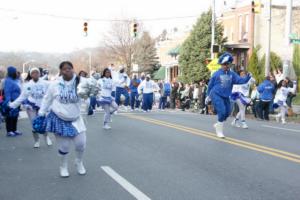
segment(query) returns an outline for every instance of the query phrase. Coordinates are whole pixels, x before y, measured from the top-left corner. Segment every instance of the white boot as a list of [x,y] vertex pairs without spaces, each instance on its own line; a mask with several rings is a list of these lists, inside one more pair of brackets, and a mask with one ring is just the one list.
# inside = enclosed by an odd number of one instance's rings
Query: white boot
[[248,129],[248,127],[245,121],[242,121],[241,123],[241,127],[245,129]]
[[238,119],[234,119],[231,124],[231,125],[236,127],[240,127],[239,122],[239,120]]
[[282,124],[286,124],[286,120],[284,119],[282,119]]
[[76,156],[75,163],[77,170],[78,174],[83,175],[87,174],[86,173],[86,170],[84,166],[82,161],[83,153],[84,152],[80,152],[76,151]]
[[39,136],[38,133],[33,132],[33,136],[35,144],[34,142],[34,148],[39,148],[40,146]]
[[38,139],[36,142],[35,140],[34,147],[35,148],[39,148],[40,147],[40,143]]
[[66,178],[64,177],[69,177],[68,166],[68,164],[67,155],[60,155],[61,159],[60,172],[60,176]]
[[45,137],[46,144],[49,146],[53,145],[52,144],[52,142],[49,136],[47,134]]
[[217,122],[214,126],[216,130],[217,137],[221,138],[225,138],[224,134],[223,133],[223,122]]
[[109,123],[105,123],[103,127],[103,129],[108,130],[112,128],[107,124]]
[[276,116],[276,122],[280,122],[280,119],[281,115],[279,114],[277,115]]

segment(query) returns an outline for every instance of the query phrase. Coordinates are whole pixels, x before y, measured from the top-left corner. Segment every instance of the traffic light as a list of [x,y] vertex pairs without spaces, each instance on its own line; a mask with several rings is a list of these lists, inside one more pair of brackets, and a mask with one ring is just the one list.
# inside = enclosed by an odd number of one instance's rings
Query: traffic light
[[132,33],[134,38],[136,38],[138,34],[138,25],[135,21],[132,25]]
[[252,12],[255,13],[261,13],[261,1],[259,0],[255,0],[253,1],[252,2]]
[[84,26],[83,30],[85,34],[86,37],[88,34],[88,23],[86,22],[84,22]]

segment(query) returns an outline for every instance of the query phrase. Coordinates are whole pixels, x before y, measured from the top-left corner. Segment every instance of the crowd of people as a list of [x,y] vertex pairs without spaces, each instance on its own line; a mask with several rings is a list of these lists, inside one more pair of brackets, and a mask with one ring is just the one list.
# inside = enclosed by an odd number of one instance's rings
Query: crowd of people
[[[66,61],[61,63],[59,67],[60,72],[53,80],[49,81],[48,73],[44,70],[39,68],[31,68],[25,80],[23,80],[15,67],[11,66],[7,68],[6,76],[1,73],[0,101],[1,119],[5,119],[7,137],[14,137],[22,134],[17,127],[18,119],[21,108],[25,110],[32,124],[32,129],[34,148],[40,148],[40,134],[44,137],[46,145],[51,146],[52,142],[47,133],[54,133],[56,140],[61,161],[60,172],[61,177],[69,177],[67,158],[71,144],[75,145],[77,172],[83,176],[86,172],[82,159],[86,145],[86,128],[82,115],[82,111],[91,116],[98,106],[103,110],[103,126],[105,130],[111,129],[112,117],[118,110],[150,112],[155,107],[160,110],[171,109],[191,110],[203,114],[217,114],[217,122],[214,126],[218,137],[224,138],[223,127],[224,123],[230,115],[234,115],[234,119],[231,124],[235,127],[248,128],[246,121],[246,113],[251,109],[253,116],[263,120],[269,120],[269,113],[278,108],[276,120],[286,124],[287,109],[291,107],[292,99],[296,94],[296,81],[291,81],[279,71],[275,75],[269,74],[262,83],[258,84],[251,74],[241,70],[238,74],[230,69],[233,58],[230,53],[224,53],[219,59],[220,69],[213,74],[210,80],[204,80],[191,84],[185,84],[178,82],[152,81],[150,74],[134,74],[130,78],[123,67],[115,68],[114,63],[100,72],[95,72],[90,75],[86,72],[82,71],[76,74],[71,62]],[[87,110],[82,110],[82,104],[86,104]]]

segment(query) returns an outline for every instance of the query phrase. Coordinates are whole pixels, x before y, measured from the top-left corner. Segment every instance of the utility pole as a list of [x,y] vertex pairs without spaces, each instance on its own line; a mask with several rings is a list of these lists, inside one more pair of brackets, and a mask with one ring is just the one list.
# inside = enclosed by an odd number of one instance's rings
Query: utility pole
[[292,8],[293,0],[286,0],[286,13],[285,34],[285,38],[284,45],[286,48],[287,49],[283,67],[283,73],[285,76],[289,76],[291,74],[289,73],[292,69],[291,63],[292,57],[292,48],[290,40],[290,36],[292,29]]
[[266,6],[267,16],[267,34],[268,36],[266,49],[266,53],[265,70],[265,76],[268,76],[270,71],[270,58],[271,42],[271,25],[272,9],[272,0],[267,0]]
[[216,17],[215,12],[215,0],[212,0],[212,20],[211,24],[212,22],[211,27],[212,27],[211,34],[211,58],[213,61],[214,57],[213,46],[215,42],[215,21]]
[[89,73],[91,77],[92,67],[92,50],[90,50],[88,54],[89,54]]

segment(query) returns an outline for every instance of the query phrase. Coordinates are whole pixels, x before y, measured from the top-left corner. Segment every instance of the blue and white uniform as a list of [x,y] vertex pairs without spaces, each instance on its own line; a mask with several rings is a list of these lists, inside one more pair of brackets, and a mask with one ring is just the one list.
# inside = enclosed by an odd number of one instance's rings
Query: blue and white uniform
[[146,79],[143,81],[142,81],[138,88],[138,90],[139,94],[143,94],[143,103],[142,108],[146,113],[146,111],[150,111],[152,110],[153,100],[154,97],[153,96],[154,91],[159,91],[159,89],[158,84],[157,84],[152,80],[147,81]]
[[[41,106],[43,98],[46,94],[48,89],[49,83],[48,81],[43,80],[39,78],[38,81],[30,80],[29,82],[25,83],[21,94],[15,101],[9,104],[10,108],[15,108],[19,107],[22,103],[26,109],[27,114],[32,123],[34,119],[38,116],[38,112]],[[39,133],[34,132],[33,130],[33,135],[35,143],[33,147],[38,148],[39,146]],[[45,140],[48,145],[52,145],[52,143],[50,139],[47,134],[46,132],[44,135],[45,136]],[[39,71],[38,68],[36,71],[40,72]],[[33,72],[33,70],[30,71]]]
[[130,79],[126,73],[121,73],[119,72],[117,76],[116,94],[116,102],[119,106],[121,103],[121,95],[125,96],[125,99],[124,106],[128,106],[129,104],[129,94],[127,88],[128,87],[130,86]]
[[[111,116],[118,108],[118,106],[115,101],[114,97],[111,96],[112,92],[113,89],[116,84],[114,80],[110,78],[102,77],[104,78],[99,79],[98,82],[99,85],[101,89],[100,88],[100,93],[97,98],[97,100],[102,106],[105,112],[104,117],[104,127],[102,128],[109,129],[111,128],[108,125],[109,122],[111,122]],[[112,109],[112,110],[110,109],[111,107]]]
[[287,110],[287,106],[286,101],[289,93],[295,93],[296,91],[297,85],[296,83],[298,82],[294,82],[293,84],[293,88],[286,87],[282,86],[283,87],[278,88],[274,99],[274,103],[275,107],[279,107],[280,110],[277,116],[276,115],[276,119],[279,123],[280,117],[281,119],[283,124],[287,123],[286,122],[285,117]]
[[246,84],[236,85],[233,86],[231,98],[236,102],[239,108],[239,112],[237,113],[236,117],[232,123],[233,126],[241,127],[240,126],[238,123],[240,119],[242,127],[243,128],[248,128],[248,127],[245,121],[245,114],[247,105],[249,105],[251,101],[251,98],[249,97],[250,93],[250,89],[251,85],[255,83],[255,79],[253,78],[252,78]]
[[81,103],[76,91],[78,77],[74,74],[73,78],[69,81],[64,80],[63,77],[59,77],[58,79],[51,83],[45,96],[42,103],[39,113],[40,116],[44,116],[49,112],[46,118],[47,125],[45,130],[48,132],[52,132],[55,134],[58,144],[58,151],[61,157],[61,163],[60,172],[62,177],[66,177],[69,176],[67,165],[67,155],[69,151],[71,143],[75,144],[76,157],[76,161],[77,169],[79,174],[85,174],[85,170],[82,163],[82,158],[86,145],[86,127],[82,118],[80,114],[80,109]]
[[[244,84],[248,82],[251,78],[249,74],[243,78],[238,75],[234,72],[230,70],[224,70],[222,66],[222,68],[215,72],[209,81],[207,93],[208,95],[206,102],[211,99],[215,110],[218,116],[218,121],[215,125],[217,136],[224,139],[223,130],[223,122],[230,116],[231,110],[230,97],[232,90],[234,84]],[[226,66],[229,63],[233,63],[233,57],[228,53],[224,53],[219,59],[219,64]]]

